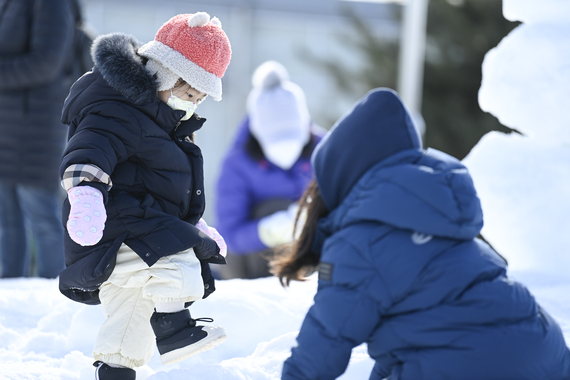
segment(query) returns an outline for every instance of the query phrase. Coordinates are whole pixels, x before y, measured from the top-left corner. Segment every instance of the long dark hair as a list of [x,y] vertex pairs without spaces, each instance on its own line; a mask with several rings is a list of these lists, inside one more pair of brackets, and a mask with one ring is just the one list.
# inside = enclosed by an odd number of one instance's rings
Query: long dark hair
[[278,277],[283,286],[288,286],[292,280],[300,281],[304,281],[306,277],[316,271],[320,260],[320,253],[312,252],[312,245],[316,233],[318,220],[325,217],[328,213],[323,201],[316,181],[314,179],[309,185],[299,202],[299,209],[295,223],[297,229],[300,221],[306,213],[306,220],[304,224],[299,238],[293,242],[284,246],[277,250],[275,255],[270,262],[271,272]]

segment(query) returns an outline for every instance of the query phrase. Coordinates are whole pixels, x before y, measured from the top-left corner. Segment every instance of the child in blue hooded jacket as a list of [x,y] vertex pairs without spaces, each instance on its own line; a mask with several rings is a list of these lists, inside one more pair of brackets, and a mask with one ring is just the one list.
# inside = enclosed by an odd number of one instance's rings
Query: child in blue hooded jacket
[[378,89],[370,92],[339,120],[318,146],[312,156],[312,165],[316,179],[304,195],[300,208],[307,209],[307,217],[300,237],[293,249],[273,261],[273,270],[285,286],[292,280],[300,280],[318,268],[319,284],[313,305],[306,316],[291,355],[283,365],[282,379],[335,379],[346,370],[353,347],[367,342],[369,355],[376,361],[369,380],[427,380],[450,379],[505,380],[570,379],[570,354],[558,325],[540,306],[524,286],[507,278],[505,261],[488,245],[477,237],[483,225],[482,210],[471,178],[466,168],[455,158],[433,149],[423,150],[419,135],[405,107],[395,92],[388,89]]

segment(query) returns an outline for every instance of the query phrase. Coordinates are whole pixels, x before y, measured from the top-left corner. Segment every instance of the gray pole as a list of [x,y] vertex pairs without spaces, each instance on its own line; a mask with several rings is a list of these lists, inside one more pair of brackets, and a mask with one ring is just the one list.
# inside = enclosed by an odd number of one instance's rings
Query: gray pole
[[423,74],[425,54],[426,32],[428,0],[409,0],[404,3],[404,11],[401,38],[397,89],[402,99],[412,114],[422,134],[425,132],[425,124],[421,115],[422,90],[423,86]]

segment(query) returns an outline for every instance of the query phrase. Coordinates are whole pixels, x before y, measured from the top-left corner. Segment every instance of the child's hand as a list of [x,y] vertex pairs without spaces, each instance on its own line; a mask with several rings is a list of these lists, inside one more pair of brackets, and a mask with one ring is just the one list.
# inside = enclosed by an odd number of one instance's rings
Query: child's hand
[[200,243],[193,247],[196,257],[200,260],[208,261],[209,262],[213,260],[213,263],[219,263],[216,261],[223,261],[225,264],[225,260],[220,254],[220,249],[216,242],[205,233],[199,230],[199,235],[201,239]]
[[205,233],[213,239],[215,240],[220,249],[220,254],[225,258],[227,254],[227,245],[223,237],[219,233],[216,228],[208,226],[206,222],[202,218],[195,226],[200,230]]
[[89,186],[77,186],[72,188],[67,192],[71,207],[67,223],[67,230],[70,237],[74,242],[83,246],[91,246],[96,244],[101,240],[107,216],[105,207],[103,203],[103,196],[99,190]]

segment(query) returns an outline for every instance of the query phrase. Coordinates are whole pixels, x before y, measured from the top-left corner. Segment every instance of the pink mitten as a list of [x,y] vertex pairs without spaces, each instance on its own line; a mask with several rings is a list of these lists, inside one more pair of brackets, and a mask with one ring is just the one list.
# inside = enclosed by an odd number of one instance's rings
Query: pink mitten
[[89,186],[77,186],[72,188],[67,192],[71,207],[69,217],[67,223],[67,228],[70,238],[78,244],[85,246],[91,246],[96,244],[101,240],[107,217],[102,195],[99,190]]
[[214,240],[215,240],[217,244],[220,249],[220,254],[225,258],[227,254],[227,246],[224,239],[214,227],[208,226],[206,222],[202,218],[195,226],[200,230],[205,233]]

